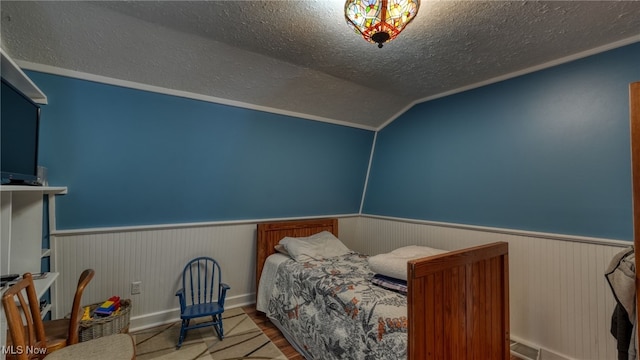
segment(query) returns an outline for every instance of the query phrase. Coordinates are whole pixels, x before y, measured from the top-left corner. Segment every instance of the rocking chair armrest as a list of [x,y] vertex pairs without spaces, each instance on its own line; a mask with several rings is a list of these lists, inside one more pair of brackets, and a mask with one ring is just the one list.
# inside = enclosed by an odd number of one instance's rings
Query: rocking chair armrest
[[181,312],[183,312],[186,306],[186,301],[185,297],[184,288],[180,288],[174,295],[179,297],[179,300]]
[[219,304],[224,307],[224,304],[227,290],[231,289],[230,288],[230,286],[228,284],[224,283],[220,283],[219,288],[220,288],[219,295]]

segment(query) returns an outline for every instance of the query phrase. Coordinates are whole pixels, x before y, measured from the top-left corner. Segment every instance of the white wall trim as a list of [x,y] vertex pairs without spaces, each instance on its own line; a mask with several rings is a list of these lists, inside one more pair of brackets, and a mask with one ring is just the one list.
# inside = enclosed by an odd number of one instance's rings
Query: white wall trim
[[15,60],[20,68],[35,71],[62,76],[117,86],[156,93],[163,94],[208,102],[241,108],[288,116],[327,123],[361,129],[375,131],[374,127],[354,123],[307,114],[264,106],[206,95],[185,91],[172,89],[125,80],[77,71],[41,64],[20,60]]
[[328,215],[319,215],[299,217],[273,218],[237,220],[229,220],[205,222],[180,223],[131,226],[90,228],[63,230],[58,230],[52,231],[50,235],[58,237],[117,232],[124,232],[173,229],[218,226],[252,224],[263,222],[310,219],[323,218],[341,218],[356,217],[360,214],[354,213],[352,214]]
[[640,34],[608,44],[591,49],[538,65],[507,74],[466,86],[416,100],[399,112],[393,116],[376,129],[377,131],[381,130],[411,108],[417,104],[440,98],[470,90],[478,88],[502,81],[517,77],[566,63],[617,48],[632,44],[640,41]]
[[608,246],[628,247],[633,245],[632,241],[581,236],[529,231],[514,229],[500,228],[442,222],[414,219],[390,217],[377,215],[361,214],[360,216],[366,218],[378,219],[406,223],[427,225],[486,232],[546,239],[565,241]]
[[513,229],[490,227],[415,219],[358,213],[352,214],[328,215],[319,215],[300,217],[274,218],[219,221],[188,223],[163,224],[132,226],[112,227],[59,230],[52,231],[50,235],[59,237],[94,234],[122,232],[175,229],[214,226],[220,226],[250,224],[265,222],[292,220],[314,219],[323,217],[340,218],[360,217],[393,221],[408,223],[428,225],[471,230],[512,235],[523,236],[556,240],[622,247],[627,247],[633,245],[632,241],[591,237],[563,234],[559,234]]
[[[398,112],[391,117],[376,129],[376,131],[380,131],[392,122],[412,108],[414,106],[421,102],[427,101],[426,98],[425,99],[419,100],[415,100],[413,101]],[[445,95],[440,96],[440,94],[436,94],[433,98],[444,97]],[[463,91],[465,90],[456,89],[454,93]]]
[[[180,309],[178,307],[172,309],[146,314],[140,316],[132,317],[130,320],[129,332],[133,332],[180,321]],[[229,298],[226,299],[225,310],[247,306],[256,302],[255,293],[240,295]]]
[[378,132],[377,131],[374,133],[374,137],[372,145],[370,152],[370,156],[364,185],[362,194],[360,207],[359,212],[359,214],[362,214],[362,212],[366,195],[371,168],[377,139]]

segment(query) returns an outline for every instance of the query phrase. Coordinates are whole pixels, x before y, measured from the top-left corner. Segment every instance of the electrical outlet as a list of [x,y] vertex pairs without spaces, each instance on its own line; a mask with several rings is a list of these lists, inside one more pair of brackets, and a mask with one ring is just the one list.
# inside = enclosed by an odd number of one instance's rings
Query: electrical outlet
[[132,295],[139,294],[142,292],[142,282],[140,281],[135,281],[131,283],[131,293]]

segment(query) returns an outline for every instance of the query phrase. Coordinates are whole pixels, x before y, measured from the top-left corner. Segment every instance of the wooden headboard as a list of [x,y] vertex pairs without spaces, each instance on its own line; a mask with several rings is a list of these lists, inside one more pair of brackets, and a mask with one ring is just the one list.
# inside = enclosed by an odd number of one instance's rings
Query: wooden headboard
[[309,236],[324,231],[328,231],[338,237],[338,218],[325,218],[321,219],[297,220],[259,223],[257,226],[257,247],[256,270],[256,293],[263,267],[267,257],[276,252],[274,248],[283,237],[302,237]]

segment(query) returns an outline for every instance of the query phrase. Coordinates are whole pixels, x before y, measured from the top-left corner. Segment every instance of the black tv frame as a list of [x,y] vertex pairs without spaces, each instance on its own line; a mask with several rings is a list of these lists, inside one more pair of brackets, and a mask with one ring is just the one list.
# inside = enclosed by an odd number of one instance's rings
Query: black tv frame
[[[10,83],[10,82],[3,77],[0,78],[1,82],[9,88],[9,89],[29,103],[36,109],[35,130],[35,142],[33,171],[30,173],[26,173],[11,171],[5,171],[0,160],[0,184],[5,185],[26,185],[39,186],[43,184],[38,181],[37,171],[38,165],[39,137],[40,122],[41,116],[41,107],[29,97]],[[5,137],[9,134],[3,134],[0,130],[0,140],[2,140],[2,144],[0,149],[0,153],[8,150],[5,144]],[[4,116],[0,116],[0,121],[20,121],[16,119],[8,119]],[[3,114],[6,111],[5,105],[0,107]],[[26,121],[33,121],[31,118]],[[19,149],[15,151],[20,151]]]

